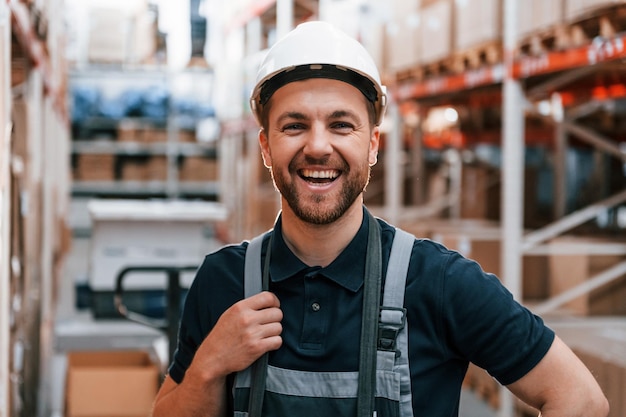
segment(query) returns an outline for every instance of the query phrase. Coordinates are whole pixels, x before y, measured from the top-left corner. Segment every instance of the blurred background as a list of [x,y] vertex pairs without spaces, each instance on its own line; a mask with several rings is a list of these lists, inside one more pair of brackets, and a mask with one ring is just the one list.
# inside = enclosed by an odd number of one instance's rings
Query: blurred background
[[[328,20],[361,41],[376,61],[391,101],[382,130],[382,149],[364,200],[373,213],[421,237],[437,240],[479,262],[486,271],[496,273],[518,300],[543,317],[589,366],[611,402],[611,417],[626,416],[626,1],[566,0],[8,0],[0,2],[0,353],[0,417],[146,416],[168,363],[186,290],[203,255],[224,244],[248,239],[272,227],[280,201],[259,155],[256,127],[247,102],[257,67],[268,47],[296,25],[309,20]],[[538,412],[509,396],[487,373],[471,364],[463,389],[461,417],[532,416]]]

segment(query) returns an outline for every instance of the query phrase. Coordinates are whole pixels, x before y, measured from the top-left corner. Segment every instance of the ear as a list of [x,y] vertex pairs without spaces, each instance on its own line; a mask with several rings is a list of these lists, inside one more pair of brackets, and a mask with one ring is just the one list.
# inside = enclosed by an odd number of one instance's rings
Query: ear
[[271,168],[272,164],[271,163],[271,155],[269,147],[268,139],[264,129],[260,129],[258,134],[258,138],[261,151],[263,162],[266,168]]
[[370,166],[374,166],[377,162],[377,158],[379,149],[380,141],[380,130],[378,126],[375,126],[372,130],[370,141],[368,160]]

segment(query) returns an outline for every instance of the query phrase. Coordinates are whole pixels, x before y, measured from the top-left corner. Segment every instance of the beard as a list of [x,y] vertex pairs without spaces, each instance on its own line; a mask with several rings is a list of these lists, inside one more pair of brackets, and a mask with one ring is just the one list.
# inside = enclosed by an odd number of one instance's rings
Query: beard
[[345,164],[342,170],[343,184],[340,190],[327,194],[306,194],[298,190],[295,182],[290,179],[298,176],[297,170],[293,161],[288,170],[289,176],[283,175],[280,171],[276,172],[271,168],[270,171],[275,187],[285,200],[290,208],[298,218],[305,222],[318,225],[330,224],[342,217],[357,199],[365,190],[369,182],[371,168],[367,162],[352,169]]

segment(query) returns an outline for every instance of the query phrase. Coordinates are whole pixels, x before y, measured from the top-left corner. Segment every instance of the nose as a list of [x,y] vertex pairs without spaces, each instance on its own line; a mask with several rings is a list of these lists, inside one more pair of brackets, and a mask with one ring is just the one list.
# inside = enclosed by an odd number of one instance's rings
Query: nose
[[316,158],[321,158],[329,155],[333,152],[332,141],[332,135],[322,126],[318,125],[314,125],[307,136],[305,145],[304,146],[304,155]]

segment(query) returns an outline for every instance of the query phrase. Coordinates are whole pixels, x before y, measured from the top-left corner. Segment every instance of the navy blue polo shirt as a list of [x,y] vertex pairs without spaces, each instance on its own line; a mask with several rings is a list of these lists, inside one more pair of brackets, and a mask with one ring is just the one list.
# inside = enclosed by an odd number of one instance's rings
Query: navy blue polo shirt
[[[442,416],[457,415],[461,384],[470,361],[486,369],[503,384],[509,384],[522,377],[542,359],[554,339],[554,333],[546,327],[541,319],[517,303],[494,275],[483,272],[478,264],[430,240],[416,238],[408,271],[405,301],[409,331],[409,354],[415,415]],[[339,256],[328,267],[307,266],[290,251],[283,240],[280,218],[275,225],[270,267],[270,289],[280,300],[283,313],[283,346],[270,354],[269,363],[282,368],[310,371],[357,371],[361,322],[362,292],[369,222],[364,221],[355,237]],[[169,370],[171,378],[177,383],[181,382],[196,350],[223,312],[243,297],[243,281],[244,259],[247,242],[237,245],[227,246],[207,256],[198,271],[187,297],[181,322],[177,352]],[[383,260],[382,267],[385,272],[395,229],[380,219]],[[263,247],[262,264],[267,244],[266,237]]]

